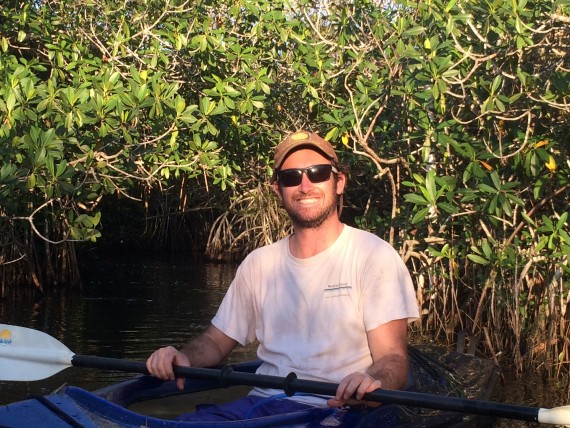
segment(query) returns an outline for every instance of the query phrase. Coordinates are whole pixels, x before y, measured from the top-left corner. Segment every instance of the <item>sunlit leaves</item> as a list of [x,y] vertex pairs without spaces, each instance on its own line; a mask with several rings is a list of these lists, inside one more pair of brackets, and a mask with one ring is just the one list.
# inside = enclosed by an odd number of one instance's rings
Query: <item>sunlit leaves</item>
[[[8,84],[0,86],[0,137],[14,141],[13,152],[0,152],[0,159],[6,162],[12,156],[16,165],[22,166],[15,176],[22,175],[24,180],[9,183],[5,180],[2,190],[17,198],[17,184],[26,183],[26,199],[37,198],[41,201],[51,198],[68,197],[74,202],[65,208],[78,213],[85,207],[93,210],[103,193],[128,192],[133,178],[147,181],[169,180],[183,170],[190,175],[195,175],[195,170],[209,173],[215,180],[217,164],[215,160],[219,149],[209,143],[199,147],[201,165],[194,161],[194,153],[187,150],[190,132],[218,135],[220,124],[211,118],[237,108],[237,101],[250,113],[264,106],[262,94],[269,94],[271,81],[266,70],[252,72],[254,79],[245,101],[238,100],[246,91],[232,89],[228,83],[222,87],[221,98],[204,96],[207,88],[192,99],[182,95],[178,78],[167,77],[173,70],[159,67],[172,64],[165,46],[180,50],[192,45],[188,22],[175,14],[165,16],[175,18],[156,27],[152,11],[136,10],[129,11],[135,18],[130,29],[127,21],[119,14],[109,13],[118,6],[112,2],[85,4],[85,15],[74,9],[81,6],[77,3],[70,5],[70,15],[53,16],[29,15],[33,27],[41,31],[33,37],[47,37],[43,46],[44,52],[31,62],[19,61],[13,56],[0,58],[0,79]],[[95,26],[89,26],[90,38],[78,39],[63,29],[73,19],[98,11],[104,10]],[[87,230],[98,228],[98,222],[89,223],[88,217],[75,216],[72,227],[73,239],[95,239],[98,235]],[[202,52],[224,48],[218,34],[212,33],[209,24],[200,28],[205,32],[194,40]],[[154,32],[148,44],[134,38],[144,35],[137,30],[145,17],[152,18],[144,26]],[[19,36],[10,39],[3,33],[3,52],[9,51],[9,42],[27,43],[30,38]],[[223,183],[228,181],[232,174],[224,166]],[[27,208],[23,203],[14,213],[23,214]],[[106,50],[107,39],[114,49]],[[191,75],[199,82],[203,76]],[[51,28],[52,32],[43,32],[42,28]],[[154,169],[152,162],[158,162],[160,166]],[[54,66],[51,74],[44,72]],[[174,30],[174,35],[164,29]],[[46,65],[39,62],[46,58]]]

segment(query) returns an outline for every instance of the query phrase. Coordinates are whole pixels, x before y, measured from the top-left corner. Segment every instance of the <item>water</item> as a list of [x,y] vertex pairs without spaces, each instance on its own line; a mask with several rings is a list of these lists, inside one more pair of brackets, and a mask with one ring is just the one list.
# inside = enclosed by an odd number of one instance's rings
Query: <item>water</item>
[[[0,301],[0,319],[2,323],[33,328],[50,334],[77,354],[101,356],[143,361],[157,348],[168,345],[180,346],[207,327],[235,273],[236,266],[229,264],[199,264],[187,259],[134,258],[104,258],[92,257],[82,262],[82,274],[84,281],[83,294],[55,292],[41,297],[19,297]],[[92,390],[129,378],[133,374],[71,367],[48,379],[31,382],[0,382],[0,404],[21,400],[31,395],[49,393],[66,383]],[[231,355],[231,362],[255,358],[255,349],[251,347],[240,347]]]

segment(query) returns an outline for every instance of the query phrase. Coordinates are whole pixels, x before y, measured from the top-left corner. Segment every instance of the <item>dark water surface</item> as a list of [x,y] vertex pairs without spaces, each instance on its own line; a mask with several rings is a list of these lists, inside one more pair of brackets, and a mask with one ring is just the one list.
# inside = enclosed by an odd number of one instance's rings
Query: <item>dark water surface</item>
[[[82,260],[83,293],[55,292],[44,296],[9,298],[0,301],[0,322],[32,328],[48,333],[66,345],[73,353],[145,361],[153,350],[166,345],[179,346],[202,331],[207,327],[235,273],[237,266],[230,264],[202,264],[193,262],[189,257],[173,259],[126,257],[92,257]],[[0,382],[0,405],[24,399],[32,395],[49,393],[66,383],[92,390],[129,378],[133,374],[71,367],[46,380],[30,382]],[[530,374],[518,379],[504,367],[504,374],[498,384],[492,400],[536,407],[554,407],[566,404],[568,400],[568,381],[546,379]],[[230,363],[255,358],[255,347],[237,348],[230,358]],[[527,427],[540,425],[504,420],[498,422],[497,427]]]
[[[234,275],[237,266],[229,264],[198,264],[189,259],[127,258],[122,257],[108,258],[94,257],[82,262],[83,293],[50,293],[43,297],[22,297],[0,300],[0,319],[2,323],[32,328],[48,333],[64,344],[74,353],[143,361],[158,347],[169,345],[179,346],[205,329],[208,325]],[[48,379],[31,382],[0,382],[0,404],[21,400],[35,394],[46,394],[66,383],[92,390],[129,378],[132,374],[91,369],[71,367]],[[255,358],[254,347],[240,348],[231,355],[232,362]]]

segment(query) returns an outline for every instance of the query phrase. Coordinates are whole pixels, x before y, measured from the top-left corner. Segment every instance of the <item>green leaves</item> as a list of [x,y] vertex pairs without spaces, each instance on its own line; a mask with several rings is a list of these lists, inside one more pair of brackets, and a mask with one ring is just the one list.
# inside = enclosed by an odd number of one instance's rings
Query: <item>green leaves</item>
[[[539,253],[545,253],[547,257],[562,257],[570,255],[570,236],[568,232],[568,212],[564,212],[557,221],[554,221],[550,218],[544,215],[541,217],[542,225],[537,228],[537,231],[542,233],[536,247],[535,251]],[[543,251],[544,248],[548,251]]]
[[487,240],[483,240],[481,247],[474,246],[470,247],[473,253],[467,255],[467,258],[476,263],[485,266],[491,263],[492,260],[495,259],[495,255],[489,244]]
[[504,214],[509,217],[513,217],[513,204],[520,206],[524,206],[524,202],[516,195],[516,190],[521,184],[517,182],[510,182],[502,183],[497,171],[492,171],[490,174],[492,185],[481,183],[477,186],[480,193],[480,199],[489,201],[486,205],[487,213],[500,217]]
[[446,216],[457,213],[458,210],[454,203],[456,180],[454,177],[437,177],[435,170],[430,170],[425,177],[415,174],[414,178],[417,183],[405,182],[403,184],[410,187],[415,187],[422,193],[420,195],[416,193],[404,194],[405,201],[414,205],[417,211],[412,220],[412,225],[426,220],[426,218],[430,219],[434,219],[438,217],[442,214]]
[[70,217],[69,219],[71,224],[70,229],[70,239],[78,241],[88,240],[94,242],[101,236],[101,232],[97,228],[101,219],[101,213],[97,212],[92,216],[85,214],[81,214],[76,217],[73,213],[69,213]]
[[[169,178],[169,170],[178,171],[180,165],[191,171],[194,167],[184,157],[192,158],[192,153],[181,156],[173,151],[177,141],[173,130],[197,123],[198,104],[187,103],[179,93],[180,86],[165,79],[164,73],[142,63],[117,61],[118,57],[111,59],[112,53],[76,36],[65,29],[78,26],[69,22],[83,15],[78,9],[80,5],[70,3],[70,14],[57,17],[40,15],[31,7],[28,19],[31,25],[26,31],[26,37],[11,36],[11,29],[2,33],[5,41],[0,60],[0,140],[8,143],[0,152],[2,187],[0,191],[13,202],[2,205],[11,210],[3,215],[25,217],[31,208],[52,200],[68,200],[67,204],[51,204],[53,210],[62,210],[60,218],[73,217],[69,224],[71,236],[76,240],[98,238],[99,214],[89,214],[107,192],[129,192],[133,185],[132,179],[150,182]],[[128,38],[137,31],[114,32],[115,54],[131,51],[139,42]],[[34,39],[33,46],[24,49],[44,49],[32,56],[38,59],[28,61],[15,55],[19,52],[9,50],[8,37],[11,43],[24,43]],[[169,164],[162,175],[151,175],[152,168],[138,168],[152,159]],[[116,24],[109,21],[107,29],[99,33],[96,26],[90,28],[92,40],[99,38],[108,39],[108,29]],[[171,152],[165,156],[154,154],[163,151],[161,140],[171,141]],[[17,17],[8,15],[15,10],[4,9],[7,27]],[[145,46],[135,56],[140,59],[148,59]],[[102,13],[100,22],[121,16]],[[218,131],[210,121],[204,125],[212,134]],[[94,4],[87,7],[86,16],[93,12]],[[40,221],[44,212],[40,211],[33,220]],[[103,2],[102,7],[117,7]],[[8,173],[19,179],[8,179]]]
[[410,37],[417,36],[424,33],[425,32],[425,28],[421,26],[416,26],[414,27],[403,31],[402,36],[405,37]]

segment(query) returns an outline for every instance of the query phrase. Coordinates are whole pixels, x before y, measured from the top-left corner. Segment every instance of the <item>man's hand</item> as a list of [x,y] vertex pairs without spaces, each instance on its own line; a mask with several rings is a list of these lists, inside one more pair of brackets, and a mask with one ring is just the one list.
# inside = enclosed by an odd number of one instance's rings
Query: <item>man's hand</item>
[[[380,388],[391,389],[402,389],[406,384],[409,367],[407,351],[407,319],[399,319],[383,324],[367,333],[369,345],[371,352],[373,363],[364,373],[356,372],[345,377],[338,386],[335,397],[326,402],[331,406],[340,406],[360,403],[364,394]],[[366,405],[375,406],[381,405],[376,402],[366,402]],[[355,393],[356,400],[351,399]]]
[[[151,375],[164,380],[174,380],[175,378],[173,367],[174,365],[179,366],[190,366],[190,362],[188,356],[175,348],[171,346],[161,348],[154,352],[148,359],[146,363],[147,369]],[[184,389],[185,378],[177,378],[176,380],[177,386],[180,390]]]
[[[214,326],[210,325],[204,332],[179,350],[171,346],[164,347],[157,350],[149,357],[146,363],[146,367],[150,374],[164,380],[175,380],[173,366],[182,366],[207,367],[219,364],[233,350],[238,342],[226,335]],[[176,378],[177,385],[180,390],[184,389],[185,378]]]
[[[362,399],[365,393],[371,392],[382,387],[382,382],[365,373],[356,372],[345,377],[339,384],[335,397],[328,400],[327,404],[332,407],[338,407],[350,404],[354,404],[363,403],[358,400]],[[366,402],[366,404],[373,406],[378,406],[379,403]],[[352,398],[355,393],[356,395],[356,400]]]

